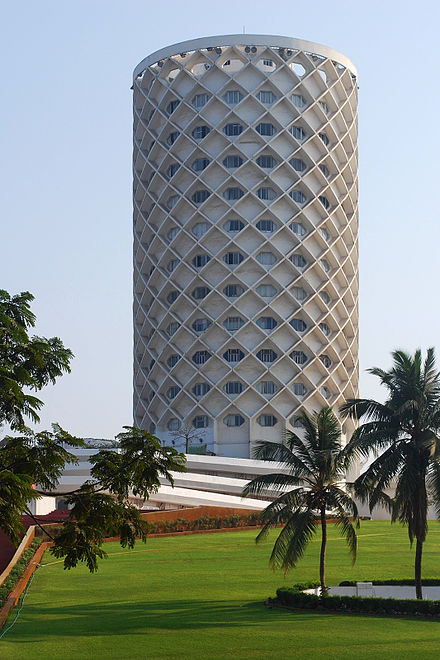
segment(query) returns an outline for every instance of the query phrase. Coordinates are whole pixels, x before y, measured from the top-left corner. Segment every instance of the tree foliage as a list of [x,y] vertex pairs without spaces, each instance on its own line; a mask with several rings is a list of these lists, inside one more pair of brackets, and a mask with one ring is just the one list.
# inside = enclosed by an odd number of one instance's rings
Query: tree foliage
[[79,488],[67,493],[56,491],[65,465],[77,463],[77,459],[71,450],[85,446],[84,441],[71,435],[55,423],[50,431],[34,432],[25,425],[25,418],[39,421],[38,412],[43,404],[41,400],[28,393],[29,389],[38,391],[63,373],[71,370],[69,364],[73,355],[58,338],[29,337],[28,330],[35,325],[35,317],[30,308],[33,297],[28,291],[12,297],[5,291],[0,291],[0,424],[7,423],[18,435],[8,435],[0,441],[0,527],[17,545],[24,530],[21,520],[22,513],[31,514],[28,503],[44,495],[62,495],[67,501],[70,511],[69,517],[64,523],[60,534],[53,538],[54,544],[51,551],[56,557],[63,558],[65,568],[71,568],[84,561],[92,572],[97,570],[99,558],[106,557],[101,546],[105,537],[119,535],[122,546],[133,547],[136,537],[145,540],[147,527],[138,510],[128,502],[131,495],[145,499],[160,487],[160,477],[173,483],[172,471],[185,471],[185,456],[171,447],[163,447],[157,438],[143,430],[127,426],[117,437],[117,449],[102,449],[91,457],[91,478]]
[[39,421],[38,411],[42,408],[43,402],[25,390],[38,391],[50,383],[55,383],[57,377],[70,370],[70,362],[73,357],[72,351],[64,346],[61,340],[56,337],[48,338],[29,335],[29,329],[34,327],[36,319],[30,308],[30,304],[34,298],[30,292],[23,292],[12,297],[4,290],[0,290],[0,424],[8,423],[12,430],[22,430],[25,426],[25,417],[30,418],[34,423]]
[[[389,371],[374,367],[368,371],[378,377],[389,393],[384,404],[370,399],[351,399],[340,409],[355,419],[365,421],[355,432],[347,448],[353,455],[368,457],[372,451],[377,457],[355,483],[355,492],[364,501],[368,501],[371,511],[378,505],[384,505],[391,513],[392,522],[399,521],[407,526],[410,544],[416,539],[415,576],[417,597],[422,598],[421,573],[422,550],[427,531],[428,496],[432,497],[440,514],[440,445],[439,441],[440,421],[440,375],[435,366],[434,348],[429,348],[424,361],[420,349],[411,355],[399,350],[392,352],[393,366]],[[385,490],[395,486],[395,496],[391,496]]]
[[106,536],[120,536],[122,546],[133,548],[136,537],[145,540],[148,525],[141,519],[138,509],[129,503],[129,495],[147,498],[150,493],[158,490],[161,476],[173,483],[171,471],[185,471],[185,457],[171,447],[162,447],[159,440],[147,432],[133,427],[124,427],[125,431],[117,436],[121,446],[116,450],[102,450],[91,456],[92,468],[92,477],[79,488],[67,493],[57,491],[58,482],[65,465],[78,462],[75,456],[67,448],[84,446],[84,441],[70,435],[56,424],[52,432],[35,433],[29,430],[22,436],[8,436],[0,443],[0,527],[17,544],[23,532],[21,516],[24,511],[30,515],[29,502],[44,495],[62,495],[67,502],[70,512],[68,520],[64,521],[61,533],[54,538],[54,546],[50,551],[58,558],[64,557],[64,568],[72,568],[80,561],[84,561],[92,572],[97,570],[97,559],[106,556],[101,544]]
[[288,431],[285,444],[262,442],[258,444],[254,453],[254,458],[277,462],[284,471],[257,477],[248,483],[243,491],[243,496],[254,495],[260,496],[269,493],[278,493],[277,497],[265,510],[262,515],[263,526],[256,540],[261,541],[266,537],[270,528],[282,524],[283,528],[277,538],[269,561],[273,568],[282,568],[286,572],[302,558],[306,547],[321,525],[321,545],[320,568],[321,589],[325,590],[326,515],[329,511],[337,520],[337,524],[348,545],[354,562],[356,557],[357,541],[355,528],[358,516],[356,505],[343,486],[345,473],[350,461],[342,447],[340,425],[331,408],[325,406],[320,412],[310,416],[304,411],[297,418],[304,427],[304,436]]
[[6,436],[0,443],[0,527],[11,539],[15,543],[19,542],[23,529],[21,522],[21,514],[28,510],[31,501],[40,497],[34,483],[39,483],[41,488],[50,491],[55,489],[65,465],[76,462],[75,456],[68,451],[66,447],[74,447],[83,445],[83,441],[68,434],[57,425],[53,425],[53,433],[45,431],[36,433],[25,427],[20,436]]
[[130,494],[146,499],[150,493],[158,491],[161,476],[173,483],[172,471],[185,471],[185,460],[184,455],[169,447],[162,447],[159,440],[147,432],[134,427],[124,427],[125,431],[117,436],[120,446],[119,450],[101,450],[89,459],[93,464],[91,472],[93,477],[79,489],[67,495],[67,504],[71,507],[70,518],[64,525],[63,533],[56,539],[53,553],[58,557],[64,557],[65,568],[72,568],[79,560],[85,561],[92,572],[97,569],[97,558],[106,555],[100,547],[105,536],[120,536],[121,546],[133,548],[137,536],[146,539],[147,526],[140,516],[138,509],[127,502]]

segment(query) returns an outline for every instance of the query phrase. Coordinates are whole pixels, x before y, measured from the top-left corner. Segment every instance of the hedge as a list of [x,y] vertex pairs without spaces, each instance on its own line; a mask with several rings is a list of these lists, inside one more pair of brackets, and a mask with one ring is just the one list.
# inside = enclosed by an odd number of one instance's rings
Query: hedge
[[[372,584],[378,586],[415,586],[414,578],[410,579],[398,579],[376,580],[373,581]],[[440,579],[422,579],[422,586],[440,586]],[[349,586],[356,586],[357,581],[353,581],[343,581],[338,584],[342,587]]]
[[254,513],[243,515],[235,514],[224,516],[217,516],[213,517],[207,516],[192,520],[179,519],[172,521],[166,521],[148,522],[148,533],[155,534],[174,532],[211,529],[232,528],[240,527],[257,526],[261,524],[259,511]]
[[[195,520],[178,519],[171,521],[165,521],[147,522],[147,533],[154,534],[200,530],[261,526],[261,512],[240,515],[236,513],[226,516],[209,516],[201,517]],[[36,529],[36,535],[43,537],[46,541],[57,537],[63,530],[61,521],[54,523],[45,523],[44,528],[47,532],[46,536],[40,529]],[[328,515],[327,518],[330,522],[334,520],[334,516]]]
[[23,552],[22,557],[18,560],[5,581],[0,588],[0,608],[4,605],[9,595],[20,579],[25,570],[41,543],[41,539],[34,539],[28,548]]
[[[260,526],[261,524],[260,512],[256,512],[249,514],[233,514],[223,517],[219,515],[214,517],[209,516],[201,517],[195,520],[180,519],[169,521],[165,520],[152,522],[146,521],[147,525],[147,534],[162,534],[164,533],[215,529]],[[63,531],[63,527],[61,523],[52,523],[43,525],[48,535],[44,535],[40,530],[36,530],[36,534],[46,540],[55,538]]]
[[440,618],[440,601],[386,598],[349,596],[327,595],[322,596],[304,593],[304,589],[319,587],[319,583],[309,583],[307,584],[297,584],[290,588],[278,588],[277,593],[277,599],[283,605],[300,609],[336,611],[351,613],[364,613],[394,615],[413,615]]

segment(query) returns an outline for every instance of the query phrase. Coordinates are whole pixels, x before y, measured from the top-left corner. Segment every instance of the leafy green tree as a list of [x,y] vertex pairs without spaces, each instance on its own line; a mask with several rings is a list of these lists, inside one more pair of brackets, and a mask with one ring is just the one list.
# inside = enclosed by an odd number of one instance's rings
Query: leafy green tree
[[38,413],[44,402],[25,390],[40,391],[46,384],[55,383],[57,377],[66,372],[70,372],[70,362],[73,357],[72,351],[64,346],[58,337],[47,338],[29,335],[29,329],[34,327],[36,318],[30,308],[30,304],[34,298],[30,292],[23,292],[11,297],[5,290],[0,290],[0,424],[8,423],[12,430],[22,430],[25,426],[25,416],[35,422],[39,421]]
[[287,573],[302,557],[308,543],[317,532],[320,522],[321,536],[320,569],[321,592],[326,593],[325,574],[325,562],[327,539],[327,515],[330,511],[347,542],[354,563],[356,558],[357,542],[355,527],[358,523],[357,507],[351,497],[344,490],[344,478],[349,461],[342,447],[340,425],[331,408],[325,407],[311,417],[304,411],[296,418],[304,426],[304,438],[292,432],[287,432],[285,444],[266,442],[258,443],[254,455],[256,459],[274,461],[283,468],[283,472],[259,476],[247,484],[243,491],[244,496],[255,495],[259,496],[274,492],[279,495],[262,513],[263,526],[256,539],[257,543],[263,540],[272,526],[284,525],[275,542],[269,562],[273,568],[282,568]]
[[[421,570],[423,545],[427,532],[428,494],[432,496],[438,514],[440,514],[440,446],[439,442],[440,420],[440,375],[435,366],[434,348],[429,348],[424,362],[419,349],[413,356],[398,349],[392,353],[394,363],[389,372],[375,367],[368,371],[379,378],[389,392],[384,404],[370,399],[349,399],[341,410],[357,420],[366,420],[355,432],[347,448],[353,454],[369,457],[372,451],[377,457],[355,483],[355,493],[369,504],[371,511],[380,503],[390,511],[392,522],[399,521],[407,526],[411,545],[416,539],[415,560],[415,581],[417,598],[422,598]],[[391,497],[384,491],[395,484],[395,496]]]
[[36,481],[44,490],[51,490],[55,489],[61,474],[66,464],[77,462],[75,456],[68,451],[67,447],[83,446],[83,441],[71,436],[55,424],[52,433],[48,432],[33,433],[30,429],[24,428],[21,436],[6,436],[0,443],[0,527],[11,539],[13,543],[18,544],[23,532],[23,526],[21,522],[21,515],[25,512],[29,512],[29,503],[41,496],[35,486]]
[[71,435],[55,424],[52,431],[34,432],[26,426],[25,419],[30,418],[34,422],[39,421],[38,412],[43,404],[41,400],[29,394],[27,390],[38,391],[63,373],[70,371],[70,361],[74,354],[57,338],[30,337],[28,332],[35,324],[35,317],[30,308],[33,297],[28,291],[12,297],[5,291],[0,291],[0,424],[9,424],[12,431],[19,432],[17,436],[8,435],[0,441],[0,528],[17,544],[23,532],[21,515],[25,512],[32,516],[28,503],[44,495],[63,495],[71,508],[69,519],[64,522],[61,533],[54,538],[53,555],[64,558],[64,568],[72,568],[80,561],[85,562],[91,571],[97,571],[97,560],[106,555],[101,546],[105,536],[120,536],[122,545],[133,547],[136,537],[144,539],[148,528],[136,508],[129,504],[129,495],[145,499],[159,488],[161,476],[173,484],[172,471],[185,471],[185,456],[172,448],[162,447],[158,439],[145,431],[132,427],[124,427],[125,431],[117,436],[118,450],[104,449],[92,456],[91,479],[80,488],[68,493],[56,491],[60,477],[66,465],[77,462],[76,456],[69,450],[84,446],[84,441]]
[[173,483],[172,471],[185,471],[185,456],[170,447],[162,447],[159,440],[147,432],[133,427],[128,427],[116,437],[118,444],[118,450],[104,449],[91,456],[91,478],[79,488],[69,492],[57,492],[58,482],[65,464],[77,462],[76,457],[68,451],[69,447],[85,446],[83,441],[70,435],[55,424],[52,433],[46,431],[37,433],[28,430],[20,436],[8,436],[0,443],[0,526],[17,544],[22,532],[21,515],[25,510],[31,517],[28,502],[44,495],[63,495],[70,508],[70,517],[63,523],[62,532],[52,539],[55,545],[50,551],[58,558],[64,558],[64,568],[72,568],[80,561],[84,561],[92,572],[97,570],[97,559],[106,556],[101,546],[106,536],[120,536],[122,546],[133,547],[137,536],[145,540],[147,527],[136,508],[128,503],[130,494],[145,500],[160,487],[160,476]]

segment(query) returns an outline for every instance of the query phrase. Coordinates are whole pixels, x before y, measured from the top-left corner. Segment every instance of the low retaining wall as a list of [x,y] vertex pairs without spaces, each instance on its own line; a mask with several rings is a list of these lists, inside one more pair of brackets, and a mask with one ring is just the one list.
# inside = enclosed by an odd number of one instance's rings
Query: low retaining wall
[[[34,555],[24,571],[22,575],[10,594],[4,605],[0,609],[0,629],[3,627],[11,610],[17,605],[19,599],[27,585],[32,575],[38,566],[45,551],[51,544],[49,543],[43,542],[37,549]],[[7,572],[2,582],[5,581],[13,567],[21,557],[33,539],[33,534],[32,537],[27,545],[22,542],[17,550],[16,554],[11,562],[12,565],[8,565],[7,569],[3,572],[1,578]],[[20,550],[20,554],[18,555],[19,550]],[[25,541],[26,536],[23,540]]]
[[[206,517],[213,518],[220,517],[223,519],[232,515],[236,515],[243,517],[250,515],[255,515],[258,513],[253,509],[244,509],[232,507],[230,508],[205,505],[200,506],[177,509],[168,509],[162,510],[141,512],[141,518],[149,523],[172,522],[179,520],[184,520],[190,522]],[[42,524],[41,527],[46,530],[49,536],[45,535],[49,540],[51,532],[55,534],[62,524],[61,522],[54,522],[47,524]],[[36,536],[45,538],[41,529],[36,528]]]
[[[206,517],[212,518],[219,517],[223,519],[229,516],[236,515],[243,516],[256,514],[254,509],[247,509],[229,508],[210,506],[200,506],[183,509],[164,510],[141,513],[142,519],[150,523],[171,522],[183,519],[190,522]],[[51,546],[52,542],[42,542],[3,606],[0,610],[0,629],[3,627],[11,610],[16,606],[21,595],[25,589],[33,573],[36,569],[46,549]],[[0,576],[0,587],[7,578],[11,571],[35,537],[36,527],[32,526],[28,530],[7,567]],[[180,536],[184,535],[249,530],[256,528],[250,527],[218,528],[167,532],[147,535],[152,538],[162,536]],[[60,527],[62,523],[47,524],[48,529]],[[119,537],[105,538],[106,542],[119,540]]]
[[[151,534],[147,534],[147,540],[151,538],[158,538],[182,536],[186,535],[203,534],[215,533],[230,532],[235,532],[256,530],[258,526],[242,526],[244,527],[214,528],[206,529],[190,530],[170,532],[163,532]],[[103,542],[118,542],[120,539],[119,535],[115,537],[106,537]]]
[[35,527],[31,526],[27,531],[20,544],[16,550],[15,553],[6,567],[0,575],[0,588],[8,577],[11,571],[20,559],[24,552],[30,545],[34,539],[35,535]]

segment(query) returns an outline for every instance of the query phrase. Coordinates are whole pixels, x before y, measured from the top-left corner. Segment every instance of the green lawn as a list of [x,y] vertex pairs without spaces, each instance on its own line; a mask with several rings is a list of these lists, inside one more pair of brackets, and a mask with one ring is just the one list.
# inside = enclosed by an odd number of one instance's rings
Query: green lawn
[[[37,572],[17,623],[0,642],[0,659],[5,660],[92,659],[96,660],[176,658],[186,659],[309,658],[335,659],[374,658],[438,658],[440,654],[440,622],[420,619],[406,619],[310,613],[295,613],[264,608],[263,601],[274,594],[277,587],[300,581],[317,579],[319,540],[312,542],[303,561],[286,577],[267,568],[271,541],[255,546],[255,532],[250,531],[149,539],[146,545],[139,543],[134,551],[124,551],[116,543],[106,544],[109,558],[102,562],[97,575],[90,575],[83,566],[66,573],[59,562],[47,565]],[[353,569],[344,543],[330,526],[327,566],[328,584],[335,584],[344,579],[366,579],[412,576],[413,553],[409,548],[406,529],[384,522],[363,522],[359,537],[359,560]],[[440,524],[432,523],[424,555],[424,577],[440,577]],[[47,552],[43,562],[55,561]]]

